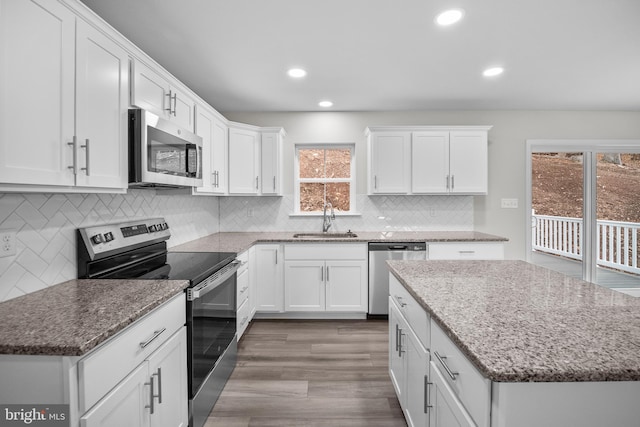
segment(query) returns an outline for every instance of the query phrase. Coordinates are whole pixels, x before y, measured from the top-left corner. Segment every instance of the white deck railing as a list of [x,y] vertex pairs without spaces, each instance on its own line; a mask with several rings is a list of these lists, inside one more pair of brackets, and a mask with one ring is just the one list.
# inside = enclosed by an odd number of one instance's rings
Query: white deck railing
[[[640,275],[640,269],[638,265],[638,236],[640,228],[640,223],[621,222],[597,220],[597,243],[598,265]],[[581,239],[583,232],[582,218],[560,217],[533,214],[532,249],[578,260],[582,260]]]

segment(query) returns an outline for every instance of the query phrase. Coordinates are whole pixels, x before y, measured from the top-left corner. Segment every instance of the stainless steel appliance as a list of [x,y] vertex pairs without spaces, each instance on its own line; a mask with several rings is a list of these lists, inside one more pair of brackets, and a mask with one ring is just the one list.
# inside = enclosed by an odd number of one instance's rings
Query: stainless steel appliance
[[369,307],[368,314],[371,316],[379,316],[388,315],[389,277],[389,272],[386,265],[386,260],[422,260],[426,259],[426,243],[386,243],[370,242],[369,247]]
[[166,240],[171,236],[168,224],[161,218],[95,226],[79,229],[77,233],[78,247],[78,278],[165,279],[190,280],[190,285],[186,290],[187,303],[186,312],[189,397],[189,426],[202,427],[235,366],[237,350],[236,323],[236,272],[240,263],[235,258],[237,253],[219,252],[167,252]]
[[195,187],[202,186],[202,155],[203,145],[201,137],[172,123],[150,112],[140,109],[129,109],[129,187]]

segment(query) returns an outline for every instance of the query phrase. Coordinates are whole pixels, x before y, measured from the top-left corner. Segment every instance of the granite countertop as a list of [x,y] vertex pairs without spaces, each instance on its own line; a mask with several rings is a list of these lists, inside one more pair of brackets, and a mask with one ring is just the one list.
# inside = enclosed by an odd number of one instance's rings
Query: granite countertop
[[414,231],[364,232],[354,231],[357,237],[347,237],[341,238],[329,237],[325,238],[319,237],[309,237],[297,238],[293,237],[297,232],[229,232],[217,233],[170,248],[170,251],[187,252],[244,252],[256,243],[267,243],[284,242],[288,243],[329,242],[449,242],[489,241],[504,242],[507,238],[484,233],[472,231]]
[[83,355],[163,303],[182,292],[190,282],[182,280],[136,280],[82,279],[68,281],[51,287],[0,303],[0,354],[79,356]]
[[502,382],[640,381],[640,299],[521,261],[388,261],[390,270],[483,374],[491,380]]

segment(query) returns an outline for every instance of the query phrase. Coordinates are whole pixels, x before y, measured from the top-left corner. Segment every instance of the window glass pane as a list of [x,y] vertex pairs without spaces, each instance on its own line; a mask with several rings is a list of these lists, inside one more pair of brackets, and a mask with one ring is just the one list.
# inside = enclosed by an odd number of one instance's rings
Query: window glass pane
[[324,202],[324,183],[300,183],[300,212],[315,212],[322,211]]
[[300,178],[324,178],[324,150],[320,149],[299,149],[299,162]]
[[350,183],[326,183],[326,193],[327,201],[331,203],[335,211],[350,211]]
[[349,149],[328,149],[324,152],[326,153],[326,176],[329,178],[349,178],[351,169],[351,153]]

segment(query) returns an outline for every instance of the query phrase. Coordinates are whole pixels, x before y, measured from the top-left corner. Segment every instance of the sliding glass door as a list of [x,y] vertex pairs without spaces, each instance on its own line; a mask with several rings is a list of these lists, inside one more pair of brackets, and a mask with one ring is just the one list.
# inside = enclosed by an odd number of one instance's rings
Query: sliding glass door
[[528,219],[531,229],[527,234],[527,260],[561,272],[609,287],[640,295],[640,141],[603,141],[529,140],[527,144],[527,161]]

